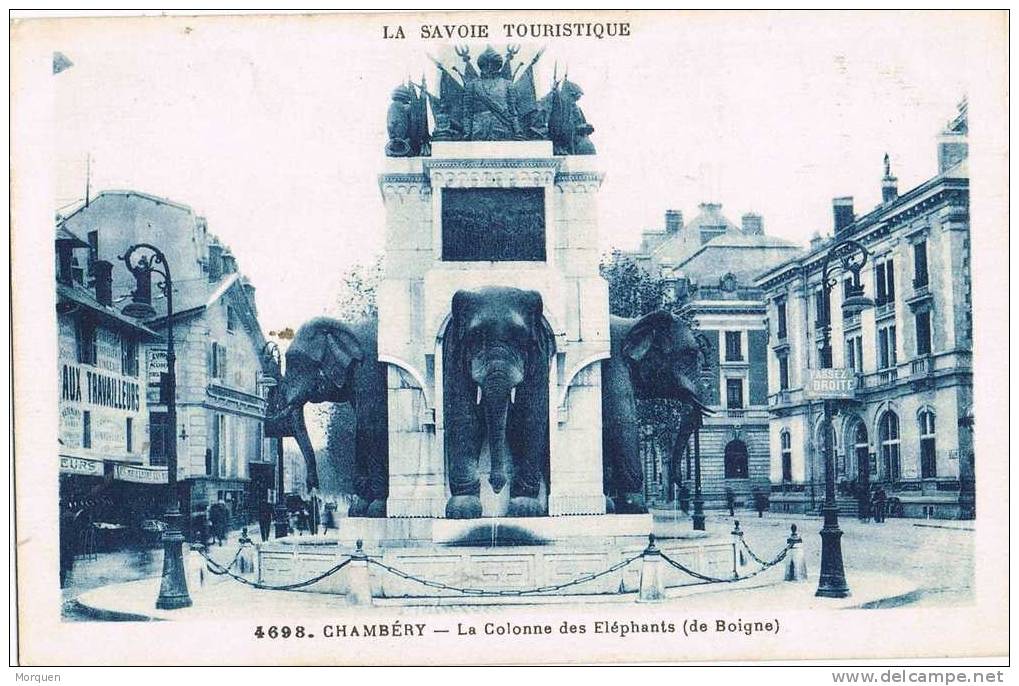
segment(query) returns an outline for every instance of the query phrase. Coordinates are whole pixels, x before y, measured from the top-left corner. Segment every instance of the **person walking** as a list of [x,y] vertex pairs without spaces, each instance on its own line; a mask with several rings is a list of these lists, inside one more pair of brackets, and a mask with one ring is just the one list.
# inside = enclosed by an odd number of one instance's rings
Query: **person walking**
[[211,524],[213,538],[218,545],[222,546],[227,535],[229,512],[227,506],[222,500],[219,500],[210,507],[209,515]]
[[874,521],[877,523],[884,523],[886,502],[886,495],[883,487],[878,486],[875,492],[873,501],[874,505]]
[[263,500],[260,504],[258,513],[258,517],[260,536],[263,543],[268,540],[273,516],[272,507],[268,500]]

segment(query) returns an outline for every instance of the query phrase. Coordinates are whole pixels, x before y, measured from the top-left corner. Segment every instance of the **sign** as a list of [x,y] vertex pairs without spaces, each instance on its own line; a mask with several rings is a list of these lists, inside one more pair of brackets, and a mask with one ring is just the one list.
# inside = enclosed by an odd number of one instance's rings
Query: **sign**
[[167,467],[147,467],[118,464],[114,466],[114,478],[117,480],[137,483],[160,484],[167,484]]
[[823,369],[808,369],[806,383],[804,387],[804,393],[808,398],[829,400],[840,399],[854,399],[857,386],[857,377],[854,369],[842,368],[825,368]]
[[104,463],[100,460],[92,460],[67,456],[60,456],[59,472],[64,473],[102,477],[104,474]]
[[158,404],[160,400],[161,379],[169,370],[167,352],[166,348],[149,348],[147,351],[147,399],[149,403]]

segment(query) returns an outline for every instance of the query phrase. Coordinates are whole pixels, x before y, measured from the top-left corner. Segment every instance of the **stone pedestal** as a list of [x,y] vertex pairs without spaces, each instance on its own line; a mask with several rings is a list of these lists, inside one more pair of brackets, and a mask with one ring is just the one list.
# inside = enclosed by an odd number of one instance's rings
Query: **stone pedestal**
[[[448,493],[444,445],[442,344],[455,291],[497,286],[534,290],[542,295],[546,322],[555,335],[556,352],[549,365],[550,482],[541,488],[550,516],[605,513],[602,483],[600,361],[609,355],[608,286],[599,273],[599,252],[595,195],[602,179],[593,156],[554,156],[550,142],[436,142],[431,157],[386,159],[386,171],[378,178],[386,212],[384,277],[379,290],[379,359],[390,365],[388,390],[390,491],[388,517],[443,517]],[[540,189],[544,205],[545,259],[541,261],[455,261],[443,259],[442,204],[446,189],[497,188]],[[494,495],[483,477],[483,516],[505,515],[509,490]]]

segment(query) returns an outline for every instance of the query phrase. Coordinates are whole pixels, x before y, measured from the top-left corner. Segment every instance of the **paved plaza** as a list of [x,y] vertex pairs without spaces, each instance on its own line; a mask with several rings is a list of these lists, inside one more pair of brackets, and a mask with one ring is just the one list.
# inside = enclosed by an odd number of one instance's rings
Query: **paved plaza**
[[[851,597],[842,600],[818,599],[813,596],[820,562],[820,518],[766,513],[762,519],[752,512],[736,512],[748,546],[759,557],[770,560],[784,546],[792,523],[798,526],[803,542],[809,581],[798,585],[782,581],[782,564],[746,581],[669,589],[667,603],[682,603],[686,608],[782,609],[925,607],[961,606],[973,602],[973,559],[975,528],[974,522],[894,519],[881,524],[843,517],[843,552]],[[349,609],[345,597],[314,593],[256,590],[227,578],[206,574],[207,584],[192,590],[193,608],[162,614],[153,609],[163,554],[158,550],[102,553],[93,560],[77,562],[64,593],[66,621],[129,619],[197,619],[214,612],[218,617],[236,610],[244,614],[254,606],[305,613]],[[375,599],[376,607],[402,605],[414,612],[471,605],[550,603],[569,605],[635,602],[635,593],[610,596],[530,597],[513,599],[463,598]],[[710,513],[707,518],[708,533],[725,536],[732,528],[733,519],[726,513]],[[238,531],[233,533],[224,546],[211,548],[212,558],[226,565],[237,550]],[[749,560],[746,571],[754,571],[754,563]]]

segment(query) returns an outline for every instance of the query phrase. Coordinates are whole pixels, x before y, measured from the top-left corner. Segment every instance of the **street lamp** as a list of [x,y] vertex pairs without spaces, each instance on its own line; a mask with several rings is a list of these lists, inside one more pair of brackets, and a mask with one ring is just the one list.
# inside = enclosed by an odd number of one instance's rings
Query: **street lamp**
[[[823,401],[824,413],[825,497],[822,509],[824,521],[820,535],[822,540],[821,559],[821,568],[816,596],[840,598],[847,597],[850,593],[846,579],[841,547],[842,532],[838,523],[838,508],[835,495],[835,467],[832,420],[834,400],[828,398]],[[822,268],[823,305],[819,317],[823,322],[820,368],[832,368],[830,295],[832,289],[838,282],[833,275],[836,269],[852,273],[852,281],[846,287],[846,296],[842,304],[844,315],[858,314],[874,305],[874,301],[865,296],[863,287],[860,281],[860,273],[870,254],[863,245],[853,239],[846,239],[832,247],[826,255]]]
[[[284,495],[284,466],[283,437],[288,433],[281,424],[286,418],[274,420],[267,416],[266,421],[266,435],[276,439],[276,501],[274,511],[276,539],[288,536],[287,510]],[[265,384],[268,388],[267,397],[267,414],[274,412],[281,404],[278,397],[282,380],[282,359],[278,345],[273,341],[267,341],[262,350],[263,367],[268,378]]]
[[[120,258],[135,277],[136,287],[131,302],[123,311],[130,316],[148,318],[156,315],[151,303],[151,277],[153,273],[163,278],[159,286],[166,298],[167,360],[166,389],[167,425],[175,428],[177,424],[176,399],[175,348],[173,330],[173,287],[171,273],[164,253],[151,244],[140,243],[130,247]],[[156,603],[157,609],[177,609],[192,606],[192,601],[188,593],[182,550],[184,540],[177,484],[177,437],[171,433],[167,454],[167,468],[168,502],[165,516],[166,524],[162,537],[164,552],[163,569],[159,594]]]

